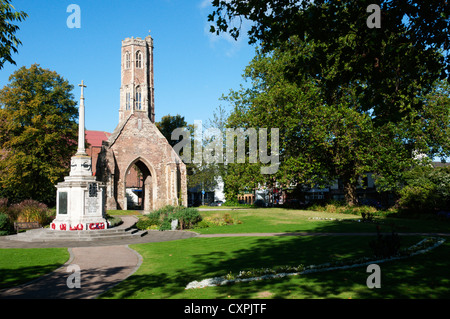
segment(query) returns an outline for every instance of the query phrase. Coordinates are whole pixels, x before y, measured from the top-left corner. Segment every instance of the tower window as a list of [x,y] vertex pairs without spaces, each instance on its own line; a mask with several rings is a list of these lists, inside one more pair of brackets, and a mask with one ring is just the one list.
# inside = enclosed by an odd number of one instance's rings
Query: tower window
[[125,56],[125,68],[128,69],[130,68],[131,60],[131,59],[129,51],[126,51]]
[[137,51],[136,54],[136,68],[142,68],[142,55],[141,51]]
[[131,95],[128,91],[126,94],[126,110],[130,110],[131,106]]
[[141,90],[139,86],[137,89],[136,87],[136,92],[135,105],[135,109],[137,110],[141,110],[142,103],[141,102],[142,95],[141,94]]

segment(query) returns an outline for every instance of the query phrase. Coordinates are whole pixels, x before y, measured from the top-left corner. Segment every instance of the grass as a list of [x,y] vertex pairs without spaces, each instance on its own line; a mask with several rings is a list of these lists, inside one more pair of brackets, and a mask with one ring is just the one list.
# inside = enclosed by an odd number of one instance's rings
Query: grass
[[[274,232],[278,233],[293,232],[333,232],[342,233],[373,232],[374,236],[299,236],[194,238],[173,241],[131,245],[143,258],[143,262],[137,272],[99,298],[108,299],[124,298],[139,299],[192,299],[215,298],[223,299],[234,298],[282,298],[286,299],[315,298],[410,298],[441,299],[450,297],[450,280],[447,272],[450,262],[450,245],[449,241],[428,253],[403,260],[381,264],[382,278],[382,289],[369,289],[366,285],[368,274],[364,267],[276,279],[199,289],[184,290],[189,282],[208,278],[251,268],[271,267],[288,265],[292,266],[318,264],[335,260],[351,259],[372,255],[368,242],[375,237],[375,224],[357,222],[360,216],[334,213],[273,208],[215,211],[201,211],[202,216],[221,217],[228,213],[235,221],[242,221],[232,225],[195,229],[199,233],[256,233]],[[68,260],[67,249],[0,249],[0,288],[28,281],[53,270]],[[450,232],[450,223],[433,220],[418,220],[377,216],[375,220],[381,224],[382,230],[389,232],[393,222],[398,232]],[[421,236],[401,236],[401,244],[405,248],[421,240]],[[123,215],[124,211],[107,211],[111,215]],[[313,217],[344,219],[342,220],[317,220]]]
[[34,249],[0,249],[0,289],[14,286],[31,281],[52,271],[62,266],[69,258],[69,251],[65,248],[38,248]]
[[[362,218],[356,215],[300,210],[292,210],[280,208],[260,208],[256,209],[243,209],[231,211],[202,211],[201,216],[218,217],[228,213],[234,220],[242,222],[238,224],[195,229],[195,231],[202,234],[225,233],[244,233],[297,232],[334,232],[339,233],[376,232],[376,225],[372,223],[357,222]],[[373,219],[380,225],[382,232],[388,232],[392,231],[392,224],[397,232],[443,232],[450,233],[450,223],[433,220],[423,220],[399,218],[377,216]],[[314,217],[324,218],[332,218],[336,220],[315,220]]]
[[[372,255],[368,242],[375,237],[375,224],[357,222],[360,217],[355,215],[273,208],[269,209],[260,209],[225,211],[201,211],[202,216],[220,217],[227,213],[236,221],[242,221],[232,225],[195,229],[198,233],[297,232],[374,232],[374,237],[340,236],[301,236],[196,238],[178,241],[135,245],[129,246],[141,254],[144,260],[139,270],[125,281],[100,297],[103,298],[161,299],[174,298],[180,299],[275,298],[293,299],[314,298],[450,298],[448,271],[450,263],[450,246],[448,242],[428,253],[399,261],[382,264],[382,289],[370,289],[366,287],[367,274],[365,267],[321,273],[199,289],[185,290],[186,285],[192,280],[199,280],[247,269],[288,265],[295,266],[299,264],[309,265],[344,259],[351,259]],[[449,223],[432,220],[414,220],[386,217],[376,217],[376,221],[382,225],[382,231],[390,231],[392,222],[401,232],[449,232]],[[422,239],[418,236],[401,237],[402,248],[406,248]],[[343,221],[331,220],[314,220],[313,217],[343,219]]]
[[107,213],[108,215],[113,216],[137,216],[142,215],[139,211],[135,210],[108,210]]
[[[279,265],[317,264],[338,259],[352,259],[370,255],[368,242],[371,238],[347,236],[343,237],[305,236],[307,237],[278,237],[192,238],[187,240],[135,245],[129,246],[141,254],[144,260],[139,270],[126,280],[101,296],[101,298],[162,299],[193,299],[236,298],[240,299],[257,298],[381,298],[450,298],[450,281],[448,277],[448,266],[450,262],[450,244],[446,243],[431,252],[401,261],[381,264],[382,274],[382,288],[373,290],[366,287],[367,272],[364,267],[347,270],[343,270],[246,283],[241,283],[224,286],[184,290],[189,281],[204,279],[250,268],[271,267]],[[419,241],[420,237],[411,236],[402,238],[402,242],[405,248]]]

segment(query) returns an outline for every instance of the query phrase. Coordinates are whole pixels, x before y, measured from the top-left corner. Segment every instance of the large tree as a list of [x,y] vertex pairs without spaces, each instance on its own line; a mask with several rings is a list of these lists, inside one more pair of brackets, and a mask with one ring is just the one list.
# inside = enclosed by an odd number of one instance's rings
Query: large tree
[[54,185],[64,177],[69,172],[70,157],[76,152],[77,126],[76,120],[78,113],[72,92],[73,87],[69,82],[55,72],[43,68],[35,64],[29,68],[23,67],[11,75],[9,79],[10,83],[0,91],[0,196],[9,198],[12,202],[30,198],[51,204],[55,199],[55,190]]
[[[294,104],[309,92],[315,92],[304,112],[315,112],[310,122],[294,115],[292,120],[302,124],[296,128],[302,137],[312,132],[307,126],[318,122],[321,113],[323,130],[314,131],[315,136],[301,140],[293,138],[292,143],[309,143],[316,151],[317,157],[311,157],[309,163],[295,162],[295,156],[285,156],[284,161],[318,176],[326,176],[329,171],[341,172],[340,177],[348,181],[346,191],[349,200],[353,202],[356,172],[369,168],[383,173],[379,180],[386,188],[393,188],[401,171],[410,164],[413,151],[426,153],[430,156],[448,156],[448,141],[435,131],[438,126],[448,131],[448,103],[444,102],[444,116],[439,124],[428,124],[438,122],[438,112],[427,109],[432,97],[436,97],[436,85],[449,74],[450,58],[445,53],[450,47],[449,22],[450,5],[445,1],[422,1],[408,0],[379,2],[381,28],[371,28],[367,22],[372,13],[367,11],[373,1],[359,0],[346,0],[336,1],[318,0],[312,1],[270,0],[266,1],[212,0],[214,10],[210,17],[212,32],[229,32],[233,37],[238,38],[243,18],[253,23],[249,33],[250,43],[257,43],[268,59],[276,49],[278,58],[283,55],[283,64],[278,65],[284,86],[280,86],[269,77],[271,71],[269,67],[265,78],[256,82],[255,87],[267,84],[266,88],[270,88],[270,96],[274,95],[273,87],[278,87],[285,94],[278,94],[279,100],[274,100],[269,114],[280,114],[279,99],[287,105]],[[365,153],[362,143],[371,146],[362,161],[355,155]],[[262,92],[257,90],[241,100],[247,102]],[[338,158],[339,167],[328,163]],[[254,80],[261,76],[255,71],[251,75]],[[332,155],[324,150],[330,147],[333,151]],[[433,135],[441,138],[432,143]],[[276,122],[266,121],[271,125]],[[317,144],[321,140],[326,142]]]
[[414,152],[423,152],[432,157],[437,155],[446,156],[450,155],[450,133],[449,120],[450,108],[449,91],[445,83],[436,86],[431,94],[416,97],[422,101],[420,108],[405,114],[397,121],[380,124],[372,112],[363,110],[360,106],[360,93],[355,84],[341,85],[341,96],[332,100],[328,100],[316,78],[305,76],[302,81],[291,81],[290,73],[286,70],[302,56],[315,48],[312,44],[303,51],[298,50],[302,43],[297,46],[291,46],[291,51],[285,48],[266,53],[259,52],[246,69],[245,76],[250,82],[249,88],[231,92],[226,98],[234,107],[227,125],[236,128],[278,128],[280,132],[280,167],[275,176],[262,176],[256,173],[254,164],[231,164],[227,176],[228,187],[235,191],[240,187],[252,188],[262,183],[278,182],[287,185],[294,183],[325,186],[338,177],[343,181],[346,200],[350,204],[357,204],[356,189],[365,172],[375,172],[379,185],[386,189],[395,189],[401,181],[402,172],[412,165]]
[[12,5],[10,0],[0,0],[0,69],[2,69],[5,62],[16,64],[12,57],[12,53],[17,53],[18,51],[17,47],[22,43],[15,35],[19,28],[14,22],[17,21],[19,22],[23,20],[27,17],[26,13],[22,11],[14,11],[14,7]]

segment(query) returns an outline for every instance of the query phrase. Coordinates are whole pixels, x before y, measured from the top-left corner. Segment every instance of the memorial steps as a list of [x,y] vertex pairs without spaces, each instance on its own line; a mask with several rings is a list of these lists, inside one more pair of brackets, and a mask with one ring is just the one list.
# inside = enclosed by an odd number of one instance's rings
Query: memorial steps
[[6,236],[8,240],[16,241],[35,242],[46,242],[69,241],[89,241],[127,239],[132,239],[141,237],[146,235],[148,231],[139,230],[133,227],[135,223],[126,219],[128,218],[120,217],[123,219],[123,223],[116,227],[106,229],[92,230],[78,230],[60,231],[47,228],[34,229],[14,235]]

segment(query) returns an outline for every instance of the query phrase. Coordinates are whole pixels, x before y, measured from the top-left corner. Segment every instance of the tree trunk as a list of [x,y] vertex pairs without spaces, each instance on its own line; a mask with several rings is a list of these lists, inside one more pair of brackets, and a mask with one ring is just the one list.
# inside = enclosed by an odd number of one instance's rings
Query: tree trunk
[[357,188],[356,184],[352,183],[351,183],[349,179],[345,180],[344,181],[344,194],[346,202],[349,206],[354,206],[358,204],[358,199],[356,190]]

